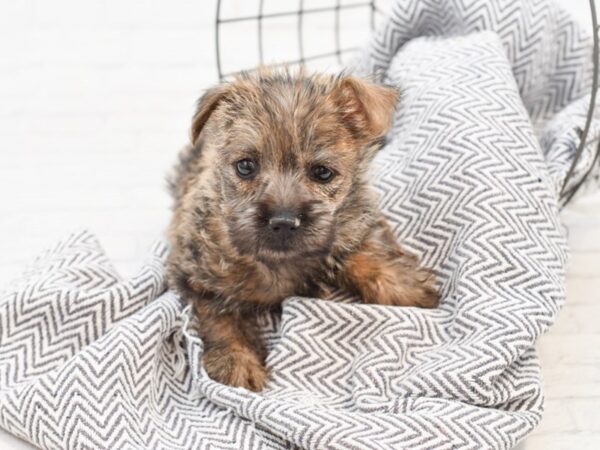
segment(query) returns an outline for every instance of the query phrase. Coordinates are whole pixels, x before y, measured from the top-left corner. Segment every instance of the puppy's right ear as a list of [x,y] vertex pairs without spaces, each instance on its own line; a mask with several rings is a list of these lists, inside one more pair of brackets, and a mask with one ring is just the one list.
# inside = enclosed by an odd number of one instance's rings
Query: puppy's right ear
[[375,140],[385,136],[392,124],[395,109],[399,96],[399,92],[396,88],[379,84],[354,76],[344,76],[339,79],[338,85],[333,93],[334,99],[340,110],[344,119],[356,133],[369,140]]
[[219,105],[221,101],[225,98],[228,92],[228,85],[223,84],[206,91],[204,95],[198,100],[196,111],[192,120],[191,133],[191,140],[192,144],[195,144],[201,132],[211,115]]

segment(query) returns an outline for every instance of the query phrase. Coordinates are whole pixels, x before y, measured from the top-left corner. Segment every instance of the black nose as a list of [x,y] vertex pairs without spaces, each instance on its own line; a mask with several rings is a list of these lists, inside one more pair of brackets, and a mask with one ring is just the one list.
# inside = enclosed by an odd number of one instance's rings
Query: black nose
[[300,218],[291,211],[283,211],[275,213],[270,219],[268,223],[271,230],[275,232],[282,233],[288,233],[293,231],[297,229],[300,225]]

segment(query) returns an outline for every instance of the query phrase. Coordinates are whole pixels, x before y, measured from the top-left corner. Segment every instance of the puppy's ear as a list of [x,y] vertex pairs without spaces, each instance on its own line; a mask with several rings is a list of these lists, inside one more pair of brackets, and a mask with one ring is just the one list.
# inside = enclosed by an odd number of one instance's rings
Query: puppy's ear
[[191,133],[191,140],[192,144],[195,144],[201,132],[211,115],[226,96],[229,90],[227,85],[220,85],[205,92],[205,94],[198,100],[196,111],[192,120]]
[[334,99],[337,105],[341,109],[342,115],[350,130],[358,137],[366,138],[368,140],[375,140],[384,136],[391,126],[396,104],[399,97],[399,91],[395,88],[378,84],[353,76],[346,76],[340,80],[334,92]]

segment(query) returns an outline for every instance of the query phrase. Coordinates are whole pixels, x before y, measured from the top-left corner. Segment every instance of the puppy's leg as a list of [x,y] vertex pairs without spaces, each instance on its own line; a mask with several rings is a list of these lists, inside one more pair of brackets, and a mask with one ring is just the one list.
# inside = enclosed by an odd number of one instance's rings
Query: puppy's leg
[[221,314],[217,312],[215,307],[208,302],[204,302],[195,305],[195,310],[200,323],[200,334],[204,343],[203,365],[209,376],[219,382],[233,386],[246,388],[253,391],[261,391],[268,380],[268,371],[264,364],[266,352],[254,314],[245,314],[238,311]]
[[398,244],[384,219],[382,219],[372,233],[363,243],[360,249],[348,257],[340,274],[340,284],[350,290],[360,295],[365,303],[388,305],[415,306],[429,308],[436,307],[439,302],[439,295],[436,288],[434,275],[428,270],[418,266],[417,258],[413,255],[404,251]]

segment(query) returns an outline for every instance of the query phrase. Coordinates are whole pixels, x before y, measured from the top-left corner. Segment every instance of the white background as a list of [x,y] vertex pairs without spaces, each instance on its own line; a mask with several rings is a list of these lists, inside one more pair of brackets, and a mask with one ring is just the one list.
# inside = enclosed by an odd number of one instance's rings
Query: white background
[[[96,233],[119,269],[126,275],[136,270],[154,239],[161,235],[169,219],[169,200],[163,181],[179,150],[186,142],[188,128],[195,101],[205,88],[216,82],[214,26],[215,0],[0,0],[0,285],[10,280],[35,254],[74,227],[87,227]],[[547,390],[547,412],[542,424],[525,445],[525,449],[600,449],[600,237],[600,195],[578,202],[562,215],[570,230],[573,254],[569,271],[569,301],[555,327],[541,342],[540,349]],[[225,30],[226,63],[250,66],[256,62],[256,28],[249,25]],[[273,57],[297,52],[295,18],[277,22],[265,39],[275,44]],[[328,51],[333,44],[331,16],[307,24],[306,53]],[[344,17],[343,40],[354,44],[366,35],[368,14],[363,11]],[[224,0],[226,14],[255,14],[255,0]],[[583,22],[590,21],[586,0],[559,0]],[[298,0],[265,0],[269,7],[284,10],[297,8]],[[0,431],[0,448],[30,448]],[[336,3],[332,0],[305,0],[305,7]]]

